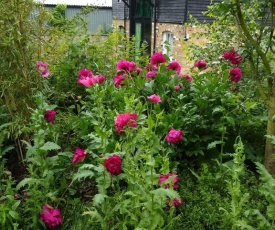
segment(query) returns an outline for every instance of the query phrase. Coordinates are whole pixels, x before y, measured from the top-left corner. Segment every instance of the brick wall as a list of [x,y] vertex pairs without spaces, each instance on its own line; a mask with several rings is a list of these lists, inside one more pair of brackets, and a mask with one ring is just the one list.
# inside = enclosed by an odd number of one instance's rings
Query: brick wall
[[[207,40],[206,38],[198,38],[197,33],[205,31],[201,28],[197,27],[183,27],[185,26],[180,24],[164,23],[156,23],[156,51],[163,51],[163,32],[171,32],[173,35],[173,51],[172,55],[173,59],[177,61],[181,64],[182,68],[182,73],[188,73],[189,69],[193,66],[193,61],[188,60],[188,47],[191,43],[203,46]],[[114,28],[119,28],[119,26],[124,26],[124,20],[113,20]],[[129,36],[129,21],[127,21],[126,26],[126,35]],[[186,42],[185,40],[186,33],[189,35],[189,39]],[[154,33],[153,31],[154,27],[154,23],[152,23],[152,36]],[[153,35],[152,37],[151,43],[153,47]]]

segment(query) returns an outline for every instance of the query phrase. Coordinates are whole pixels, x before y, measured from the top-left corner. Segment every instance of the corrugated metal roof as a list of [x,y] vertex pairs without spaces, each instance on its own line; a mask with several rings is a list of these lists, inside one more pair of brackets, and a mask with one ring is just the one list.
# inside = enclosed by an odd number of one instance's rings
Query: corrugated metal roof
[[89,5],[103,7],[112,7],[112,0],[37,0],[35,1],[40,2],[47,5],[65,4],[69,6],[84,6]]

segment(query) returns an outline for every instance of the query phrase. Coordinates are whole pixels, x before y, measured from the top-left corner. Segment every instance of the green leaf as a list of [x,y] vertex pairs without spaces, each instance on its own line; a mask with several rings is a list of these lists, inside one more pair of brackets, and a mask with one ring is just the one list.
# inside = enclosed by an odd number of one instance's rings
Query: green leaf
[[176,190],[162,188],[158,188],[158,189],[151,191],[150,192],[150,193],[158,196],[162,197],[166,196],[164,197],[174,198],[178,198],[178,199],[180,198],[178,192],[174,191]]
[[75,175],[74,173],[73,180],[76,180],[81,181],[79,180],[84,179],[88,177],[91,178],[94,176],[94,172],[93,172],[90,170],[79,170]]
[[21,201],[19,200],[20,201],[16,201],[12,206],[12,210],[16,210],[18,206],[19,206]]
[[94,206],[98,206],[101,205],[108,196],[104,194],[96,194],[93,199],[93,204]]
[[274,219],[275,217],[275,204],[270,204],[267,208],[267,214],[269,218],[270,216],[270,219]]
[[229,124],[230,124],[234,127],[235,126],[235,122],[234,118],[230,117],[226,116],[228,117],[225,117],[225,118]]
[[61,148],[60,146],[53,142],[47,142],[39,149],[43,150],[48,151],[54,150],[57,150]]
[[11,210],[10,209],[9,214],[13,219],[19,219],[19,215],[18,212],[16,212]]
[[275,145],[275,135],[265,135],[265,137],[267,137],[271,142],[271,143]]
[[16,189],[17,190],[19,190],[27,185],[29,185],[33,184],[37,182],[37,179],[31,178],[26,178],[24,179],[17,184]]
[[214,141],[210,143],[209,143],[207,147],[207,149],[211,149],[216,148],[217,143],[218,144],[222,144],[224,142],[220,141]]
[[223,107],[217,107],[213,109],[212,114],[213,115],[216,113],[223,113],[224,109]]
[[257,104],[257,102],[250,101],[246,101],[248,102],[245,102],[246,109],[249,110],[255,108]]

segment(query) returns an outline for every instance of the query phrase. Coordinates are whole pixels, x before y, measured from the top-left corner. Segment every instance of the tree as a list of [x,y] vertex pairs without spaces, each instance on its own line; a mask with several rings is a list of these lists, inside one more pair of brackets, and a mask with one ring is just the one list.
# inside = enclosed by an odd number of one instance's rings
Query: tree
[[[234,38],[231,37],[232,41],[237,41],[239,45],[243,46],[245,56],[251,70],[249,76],[255,83],[257,92],[263,100],[268,111],[268,118],[266,132],[267,136],[274,138],[275,132],[275,55],[275,48],[274,29],[275,23],[274,19],[275,15],[275,0],[227,0],[212,5],[209,9],[208,15],[214,17],[215,21],[212,26],[216,26],[217,30],[217,24],[221,25],[220,29],[227,25],[229,31],[235,31]],[[266,143],[264,161],[265,166],[270,173],[275,174],[275,159],[272,157],[275,152],[274,144],[272,142],[272,138],[267,138]],[[224,31],[218,31],[224,34]]]

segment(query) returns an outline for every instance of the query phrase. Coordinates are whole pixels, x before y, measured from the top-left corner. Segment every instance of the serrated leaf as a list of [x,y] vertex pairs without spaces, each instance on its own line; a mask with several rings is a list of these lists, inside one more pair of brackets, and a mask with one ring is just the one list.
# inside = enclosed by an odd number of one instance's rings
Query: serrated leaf
[[207,147],[207,149],[212,149],[216,147],[216,145],[221,144],[222,144],[222,141],[214,141],[210,143],[209,143]]
[[93,205],[96,206],[100,205],[104,202],[105,198],[109,197],[108,196],[104,194],[96,194],[93,199]]
[[164,197],[174,198],[178,198],[178,199],[180,198],[178,192],[174,191],[176,190],[161,188],[159,188],[157,189],[149,192],[152,194],[163,197],[166,196]]
[[16,189],[17,190],[19,190],[27,185],[29,185],[33,184],[37,182],[37,179],[31,178],[26,178],[24,179],[17,184]]
[[213,109],[212,114],[213,115],[217,113],[223,113],[224,109],[223,107],[217,107]]
[[75,175],[74,173],[73,180],[78,180],[80,181],[82,179],[89,178],[87,177],[92,178],[94,176],[94,172],[93,172],[90,170],[79,170]]
[[4,155],[11,150],[15,148],[12,146],[9,146],[5,147],[5,148],[1,153],[2,157]]
[[61,148],[60,146],[53,142],[47,142],[41,147],[39,148],[42,150],[49,151],[53,150],[57,150]]

